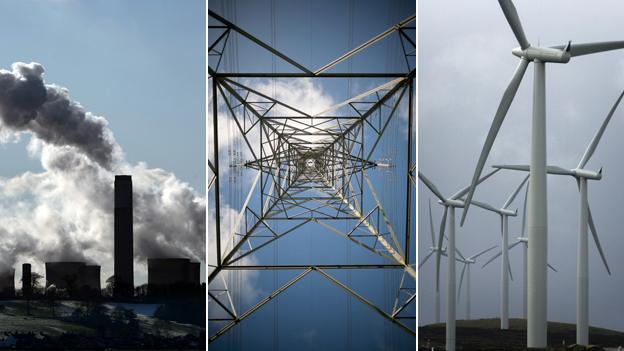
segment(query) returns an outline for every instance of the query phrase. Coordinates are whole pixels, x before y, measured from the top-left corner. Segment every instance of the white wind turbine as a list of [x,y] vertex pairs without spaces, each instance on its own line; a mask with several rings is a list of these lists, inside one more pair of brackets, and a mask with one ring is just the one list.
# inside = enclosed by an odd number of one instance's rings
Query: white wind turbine
[[[508,252],[519,244],[523,243],[523,318],[526,319],[527,317],[527,259],[528,239],[525,235],[526,213],[526,204],[527,200],[528,186],[526,189],[523,209],[521,237],[518,237],[515,242],[508,247]],[[482,269],[486,266],[491,262],[502,255],[502,250],[495,255],[491,258],[485,263],[483,264]],[[548,263],[547,266],[556,273],[557,271],[553,266]],[[512,277],[511,272],[510,265],[509,267],[510,277]]]
[[493,144],[530,61],[534,61],[533,110],[531,140],[531,150],[528,225],[529,248],[528,253],[528,281],[529,291],[528,302],[527,347],[547,348],[547,207],[546,160],[546,122],[545,63],[568,63],[572,57],[624,48],[624,41],[578,44],[568,44],[550,47],[535,47],[530,45],[524,33],[518,14],[511,0],[498,0],[503,12],[520,46],[511,52],[520,58],[520,62],[500,102],[475,169],[470,190],[466,199],[467,203],[462,215],[461,224],[463,225],[479,178]]
[[[598,172],[585,169],[586,164],[593,155],[606,128],[621,100],[624,95],[624,90],[614,104],[598,130],[587,147],[578,165],[572,169],[568,169],[557,166],[547,166],[546,169],[549,174],[572,176],[576,179],[580,194],[580,202],[577,267],[577,318],[576,343],[580,345],[588,345],[589,325],[589,304],[588,297],[589,291],[588,236],[588,225],[591,229],[593,238],[606,269],[609,275],[611,274],[599,240],[595,226],[589,207],[587,196],[587,179],[600,180],[602,176],[602,167]],[[526,171],[530,170],[529,165],[500,165],[502,166],[493,166],[498,169],[508,169]]]
[[471,320],[471,311],[470,307],[471,295],[471,283],[470,276],[471,278],[470,265],[475,264],[478,257],[484,254],[497,247],[496,245],[493,246],[478,253],[467,258],[463,256],[459,250],[457,252],[461,258],[457,258],[458,261],[463,263],[464,265],[461,272],[457,298],[457,303],[459,303],[461,294],[461,290],[464,274],[466,273],[467,278],[466,281],[466,320]]
[[[438,250],[442,251],[442,242],[444,235],[447,216],[449,214],[449,231],[447,248],[447,252],[456,252],[455,237],[455,208],[460,208],[464,206],[464,201],[460,199],[469,191],[470,186],[467,186],[450,197],[445,197],[432,182],[419,171],[418,176],[421,181],[439,198],[439,203],[445,207],[442,219],[437,243],[438,245]],[[455,305],[456,291],[455,287],[456,279],[456,264],[454,259],[448,259],[447,288],[446,329],[446,338],[445,343],[447,351],[455,351],[455,346],[456,316]],[[477,180],[477,185],[479,184],[500,170],[496,169]],[[437,260],[436,265],[439,266],[441,255],[437,255]]]
[[500,329],[505,330],[509,328],[509,278],[511,273],[509,268],[508,249],[508,216],[517,216],[517,211],[512,211],[508,209],[521,189],[528,180],[528,176],[523,179],[523,180],[502,206],[500,209],[474,200],[471,202],[475,205],[500,215],[501,225],[501,249],[503,257],[501,261],[500,313]]
[[436,254],[435,285],[435,323],[440,323],[440,286],[439,282],[440,268],[440,262],[439,255],[445,256],[446,248],[442,248],[441,246],[436,244],[431,207],[431,202],[429,199],[429,210],[430,232],[431,239],[432,245],[429,250],[429,253],[425,257],[419,264],[418,268],[419,270],[434,253]]

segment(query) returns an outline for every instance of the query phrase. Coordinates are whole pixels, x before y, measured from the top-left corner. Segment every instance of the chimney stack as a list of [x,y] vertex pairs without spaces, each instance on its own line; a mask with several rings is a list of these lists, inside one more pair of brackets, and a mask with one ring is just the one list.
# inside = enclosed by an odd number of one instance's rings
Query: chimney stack
[[114,297],[123,298],[133,297],[134,288],[133,265],[133,218],[132,195],[132,180],[130,175],[115,175],[114,216]]
[[31,268],[31,264],[25,262],[22,266],[22,293],[24,297],[31,297],[32,295],[32,281]]

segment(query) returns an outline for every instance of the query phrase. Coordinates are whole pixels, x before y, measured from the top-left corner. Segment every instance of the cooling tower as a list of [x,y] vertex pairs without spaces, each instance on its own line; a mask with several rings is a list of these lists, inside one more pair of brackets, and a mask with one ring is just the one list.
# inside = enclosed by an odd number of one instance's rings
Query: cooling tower
[[15,290],[14,277],[15,269],[10,268],[0,272],[0,297],[15,297]]

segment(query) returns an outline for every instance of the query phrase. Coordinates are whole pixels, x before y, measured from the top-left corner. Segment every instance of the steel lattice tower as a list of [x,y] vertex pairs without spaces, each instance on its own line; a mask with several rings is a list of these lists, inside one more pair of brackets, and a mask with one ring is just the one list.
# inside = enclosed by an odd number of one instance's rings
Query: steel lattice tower
[[[415,300],[416,290],[403,287],[408,278],[415,281],[415,255],[410,252],[414,227],[413,219],[413,197],[415,192],[414,115],[415,42],[413,38],[415,15],[409,17],[315,71],[310,70],[211,10],[208,16],[218,24],[209,26],[209,30],[220,31],[217,39],[209,44],[208,55],[216,58],[217,64],[208,68],[213,132],[213,154],[209,156],[208,192],[214,196],[213,226],[209,219],[208,234],[215,242],[208,255],[216,255],[216,265],[210,265],[208,283],[209,304],[217,306],[227,313],[227,318],[209,318],[209,322],[226,323],[209,337],[209,343],[215,340],[273,299],[309,274],[319,274],[414,337],[416,332],[403,321],[416,316],[404,316],[404,310]],[[288,265],[242,265],[243,260],[286,235],[298,230],[309,223],[314,223],[383,259],[383,264],[361,264],[357,263]],[[240,82],[244,78],[340,79],[361,78],[379,78],[386,82],[314,115],[298,109]],[[219,162],[219,134],[218,103],[226,105],[228,117],[232,120],[254,159],[241,162],[242,166],[255,171],[255,177],[229,234],[222,229],[220,194],[222,166]],[[367,171],[381,166],[371,158],[392,119],[398,119],[400,101],[407,102],[407,115],[401,128],[406,134],[406,172],[401,175],[407,190],[402,198],[397,199],[403,209],[405,227],[394,228]],[[229,270],[300,270],[299,274],[246,311],[236,311],[228,288],[215,288],[221,274]],[[297,69],[297,73],[257,73],[219,72],[219,66],[232,33],[251,41]],[[330,271],[348,269],[389,269],[402,271],[403,275],[392,311],[384,310],[333,276]],[[391,35],[399,36],[407,67],[404,73],[327,73],[330,69]],[[268,220],[286,223],[281,231],[268,225]],[[345,232],[337,223],[355,223]],[[248,137],[254,128],[259,134],[259,140]],[[347,109],[350,114],[336,113],[340,109]],[[256,236],[261,231],[270,235]]]

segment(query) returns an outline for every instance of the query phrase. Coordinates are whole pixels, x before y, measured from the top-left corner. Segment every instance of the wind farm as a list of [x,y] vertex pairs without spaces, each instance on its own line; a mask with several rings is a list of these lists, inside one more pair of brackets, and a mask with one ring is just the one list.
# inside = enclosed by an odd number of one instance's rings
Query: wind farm
[[[501,0],[467,7],[465,14],[449,13],[445,28],[435,27],[442,17],[434,14],[435,5],[421,5],[422,31],[419,61],[419,181],[419,236],[419,256],[424,258],[419,267],[419,345],[428,349],[477,349],[479,334],[485,344],[498,339],[493,349],[539,349],[567,347],[624,347],[621,298],[617,294],[624,286],[618,267],[622,267],[619,210],[624,189],[619,179],[624,176],[618,151],[619,134],[623,132],[619,105],[624,93],[621,25],[614,15],[623,9],[616,5],[588,10],[581,2],[538,5]],[[437,190],[466,182],[470,185],[458,195],[445,197]],[[429,208],[428,197],[435,195],[444,208]],[[462,305],[466,308],[465,321],[454,312]],[[490,334],[470,331],[477,326],[490,330]],[[596,327],[613,330],[608,339]],[[446,294],[447,300],[439,306],[435,297]],[[441,257],[446,258],[447,270],[439,270]],[[521,83],[531,69],[534,79]],[[513,281],[512,266],[522,276]],[[465,289],[465,298],[456,287],[457,282]],[[516,66],[510,81],[507,75],[512,65]],[[519,46],[509,53],[509,45],[516,42]],[[424,263],[435,256],[437,265]],[[501,170],[495,177],[490,177],[492,169]],[[437,238],[433,235],[435,225],[440,228]],[[524,202],[519,195],[525,187]],[[477,253],[466,257],[462,252]],[[550,174],[569,177],[546,177]]]

